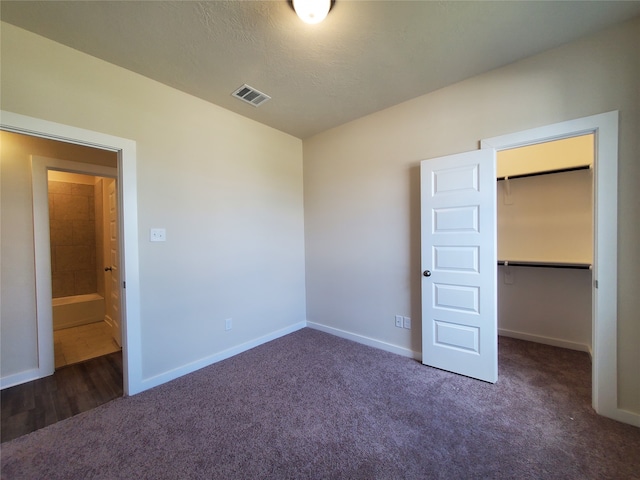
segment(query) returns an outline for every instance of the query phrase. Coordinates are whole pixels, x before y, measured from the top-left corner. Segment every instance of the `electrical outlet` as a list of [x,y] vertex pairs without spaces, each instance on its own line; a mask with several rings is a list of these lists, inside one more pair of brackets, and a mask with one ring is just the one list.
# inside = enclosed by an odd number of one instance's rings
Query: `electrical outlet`
[[232,320],[233,319],[229,318],[225,320],[225,330],[230,330],[232,327]]
[[403,317],[403,327],[406,329],[411,329],[411,318],[409,317]]
[[399,315],[396,315],[395,318],[395,326],[399,328],[402,328],[403,326],[403,317]]

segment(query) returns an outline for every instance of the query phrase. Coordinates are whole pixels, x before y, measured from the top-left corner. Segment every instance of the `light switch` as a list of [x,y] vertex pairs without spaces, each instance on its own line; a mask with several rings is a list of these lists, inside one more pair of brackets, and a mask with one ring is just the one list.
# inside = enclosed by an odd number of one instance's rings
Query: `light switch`
[[150,241],[153,242],[165,242],[166,240],[166,229],[164,228],[154,228],[150,229]]

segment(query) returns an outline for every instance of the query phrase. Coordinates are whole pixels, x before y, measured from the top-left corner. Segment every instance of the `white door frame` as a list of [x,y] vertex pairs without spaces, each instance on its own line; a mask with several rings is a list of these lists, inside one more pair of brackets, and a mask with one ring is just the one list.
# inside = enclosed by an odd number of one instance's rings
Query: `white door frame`
[[48,174],[50,170],[104,177],[117,178],[117,169],[115,168],[32,155],[31,160],[34,240],[36,307],[38,358],[37,379],[53,374],[55,369],[53,328],[52,307],[51,301],[52,295],[52,278],[50,248],[50,220],[48,198]]
[[[125,285],[122,291],[123,374],[124,395],[132,395],[142,391],[142,371],[139,276],[136,167],[136,142],[131,140],[79,128],[56,123],[5,111],[0,111],[0,129],[12,132],[116,152],[118,156],[118,181],[121,187],[119,191],[120,214],[122,228],[120,232],[121,258],[121,278]],[[38,347],[39,365],[37,372],[44,371],[48,357],[52,357],[53,342],[39,342]],[[46,328],[38,322],[38,335]],[[23,381],[33,380],[24,378]],[[48,301],[50,305],[50,295]]]
[[593,344],[592,371],[592,405],[597,413],[626,423],[637,424],[639,420],[637,415],[618,408],[617,369],[617,177],[618,151],[618,111],[609,112],[482,140],[480,148],[493,148],[498,151],[592,133],[595,135],[594,186],[594,245],[592,303],[592,340]]

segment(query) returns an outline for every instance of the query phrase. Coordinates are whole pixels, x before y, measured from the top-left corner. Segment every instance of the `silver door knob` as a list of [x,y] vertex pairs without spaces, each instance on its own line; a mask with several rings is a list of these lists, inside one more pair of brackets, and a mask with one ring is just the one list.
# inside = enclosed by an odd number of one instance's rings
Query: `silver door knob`
[[428,277],[432,276],[431,275],[431,271],[427,270],[426,269],[423,273],[423,276]]

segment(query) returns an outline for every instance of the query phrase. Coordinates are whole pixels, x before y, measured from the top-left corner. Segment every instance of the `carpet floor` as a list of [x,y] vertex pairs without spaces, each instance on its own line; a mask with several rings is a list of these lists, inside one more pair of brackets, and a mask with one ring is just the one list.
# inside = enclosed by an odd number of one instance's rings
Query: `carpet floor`
[[640,429],[596,415],[590,405],[590,360],[587,354],[501,337],[499,343],[500,379],[493,385],[424,366],[415,361],[309,329],[304,329],[132,397],[122,398],[1,445],[1,479],[444,479],[640,479]]

